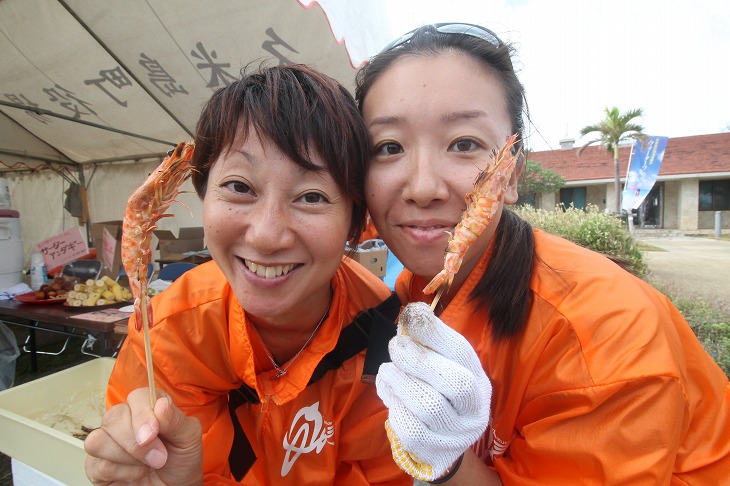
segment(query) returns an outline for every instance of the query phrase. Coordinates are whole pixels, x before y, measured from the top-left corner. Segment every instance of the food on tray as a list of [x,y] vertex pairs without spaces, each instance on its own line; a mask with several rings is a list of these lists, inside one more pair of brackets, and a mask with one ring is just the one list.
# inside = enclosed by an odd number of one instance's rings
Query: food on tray
[[42,285],[39,290],[34,292],[35,298],[38,300],[55,300],[67,298],[68,293],[74,286],[78,280],[74,278],[60,276],[56,276],[50,283]]
[[128,301],[133,296],[128,288],[122,286],[108,276],[104,276],[99,279],[89,279],[84,283],[78,283],[73,286],[73,290],[68,291],[67,305],[75,307],[89,307],[106,305]]

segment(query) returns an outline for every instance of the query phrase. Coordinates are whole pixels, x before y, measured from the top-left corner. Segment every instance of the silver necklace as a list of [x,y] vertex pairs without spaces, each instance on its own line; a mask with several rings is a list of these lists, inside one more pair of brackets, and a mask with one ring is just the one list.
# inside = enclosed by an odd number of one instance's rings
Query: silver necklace
[[268,379],[272,380],[280,378],[286,374],[290,366],[308,345],[316,334],[329,312],[332,300],[332,295],[330,299],[324,314],[319,321],[314,330],[307,340],[297,353],[292,358],[288,360],[287,365],[283,367],[279,367],[260,335],[257,329],[254,327],[255,334],[262,346],[267,356],[277,373]]

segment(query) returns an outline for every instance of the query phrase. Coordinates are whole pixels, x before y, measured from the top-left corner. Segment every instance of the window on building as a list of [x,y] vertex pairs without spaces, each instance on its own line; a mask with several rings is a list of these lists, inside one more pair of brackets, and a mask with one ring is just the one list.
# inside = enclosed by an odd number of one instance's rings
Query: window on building
[[586,187],[573,187],[571,188],[560,188],[560,202],[565,208],[569,208],[571,205],[577,209],[586,209]]
[[523,206],[528,205],[536,208],[536,193],[528,193],[526,194],[519,194],[517,203],[515,204],[518,206]]
[[730,210],[730,180],[711,180],[707,181],[700,181],[699,186],[699,210]]

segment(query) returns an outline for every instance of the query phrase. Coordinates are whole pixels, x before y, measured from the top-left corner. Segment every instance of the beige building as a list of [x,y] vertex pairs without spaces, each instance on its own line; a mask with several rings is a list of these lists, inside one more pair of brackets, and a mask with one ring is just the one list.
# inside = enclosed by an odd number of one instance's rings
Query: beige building
[[[730,132],[705,135],[673,138],[669,139],[656,183],[638,210],[637,221],[638,227],[672,229],[686,231],[714,229],[716,213],[720,214],[722,228],[730,228]],[[614,197],[613,157],[603,146],[592,146],[585,149],[580,155],[572,140],[563,140],[560,150],[531,152],[528,158],[540,163],[543,168],[552,170],[563,177],[567,182],[559,192],[535,194],[535,206],[545,209],[553,208],[560,203],[582,207],[592,204],[602,209],[612,209]],[[625,183],[631,147],[622,145],[619,149],[621,183]]]

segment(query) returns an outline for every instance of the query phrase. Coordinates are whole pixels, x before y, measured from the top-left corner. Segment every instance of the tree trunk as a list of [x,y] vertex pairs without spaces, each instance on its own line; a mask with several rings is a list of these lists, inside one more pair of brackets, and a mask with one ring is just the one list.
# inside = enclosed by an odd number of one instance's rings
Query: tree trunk
[[621,189],[619,161],[618,147],[616,144],[613,148],[614,162],[614,174],[615,196],[615,202],[614,211],[616,215],[621,215]]

